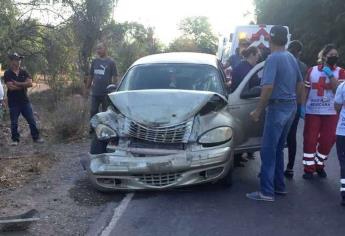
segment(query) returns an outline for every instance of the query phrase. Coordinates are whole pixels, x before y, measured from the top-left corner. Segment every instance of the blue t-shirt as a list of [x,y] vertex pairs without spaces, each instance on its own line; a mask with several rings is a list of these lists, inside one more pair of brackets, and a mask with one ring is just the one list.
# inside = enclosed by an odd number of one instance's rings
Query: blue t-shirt
[[295,58],[290,52],[286,51],[280,51],[278,52],[274,52],[270,55],[266,61],[264,68],[263,76],[261,84],[262,86],[267,85],[273,85],[273,91],[270,99],[282,99],[287,100],[296,99],[296,88],[297,82],[303,81],[302,75],[297,62]]

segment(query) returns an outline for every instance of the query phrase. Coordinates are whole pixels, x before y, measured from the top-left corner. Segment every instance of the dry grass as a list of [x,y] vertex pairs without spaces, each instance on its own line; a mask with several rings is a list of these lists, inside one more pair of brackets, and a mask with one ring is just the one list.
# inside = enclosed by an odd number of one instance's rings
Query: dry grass
[[4,157],[0,158],[0,164],[3,168],[0,168],[0,189],[5,188],[13,188],[22,186],[26,183],[52,166],[56,159],[55,160],[54,154],[50,153],[42,153],[38,154],[35,154],[19,156],[11,157],[4,158]]
[[89,116],[89,110],[87,101],[79,95],[74,95],[62,100],[57,102],[55,110],[51,112],[49,116],[52,127],[52,135],[59,141],[65,142],[70,140],[79,138],[83,137],[88,126]]

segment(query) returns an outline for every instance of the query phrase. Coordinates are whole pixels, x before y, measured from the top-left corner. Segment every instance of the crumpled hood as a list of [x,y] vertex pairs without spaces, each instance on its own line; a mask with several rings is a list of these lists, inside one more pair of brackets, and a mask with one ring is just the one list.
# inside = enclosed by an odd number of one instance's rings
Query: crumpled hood
[[116,92],[109,94],[110,99],[117,109],[125,116],[139,123],[153,126],[164,125],[172,125],[181,123],[195,116],[207,103],[212,97],[217,96],[222,97],[216,93],[203,91],[177,90],[136,90],[132,91]]

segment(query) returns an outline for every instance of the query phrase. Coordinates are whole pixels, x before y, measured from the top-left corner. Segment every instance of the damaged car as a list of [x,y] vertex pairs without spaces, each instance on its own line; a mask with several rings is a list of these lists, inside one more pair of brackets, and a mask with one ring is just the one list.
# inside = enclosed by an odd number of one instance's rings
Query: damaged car
[[252,80],[256,80],[262,73],[263,63],[255,67],[242,82],[235,91],[229,91],[221,64],[214,55],[195,53],[167,53],[148,56],[138,60],[129,68],[115,92],[109,93],[110,106],[107,111],[96,114],[91,120],[91,124],[96,132],[91,142],[90,154],[83,164],[88,173],[89,179],[97,189],[102,191],[115,190],[162,189],[219,181],[227,185],[231,185],[234,165],[234,153],[240,153],[257,151],[260,147],[260,141],[263,129],[263,117],[257,124],[250,119],[249,114],[255,107],[260,97],[260,86],[252,86]]

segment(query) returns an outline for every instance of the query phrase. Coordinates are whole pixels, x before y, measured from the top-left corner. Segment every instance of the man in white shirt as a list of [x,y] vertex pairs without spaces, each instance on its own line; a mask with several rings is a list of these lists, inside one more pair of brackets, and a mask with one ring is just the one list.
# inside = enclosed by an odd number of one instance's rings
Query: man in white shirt
[[341,177],[340,181],[341,187],[340,189],[342,198],[341,205],[345,206],[345,82],[344,82],[338,86],[337,91],[335,97],[335,108],[340,114],[339,118],[336,132],[337,138],[336,144],[337,148],[337,152],[340,165],[341,173]]

